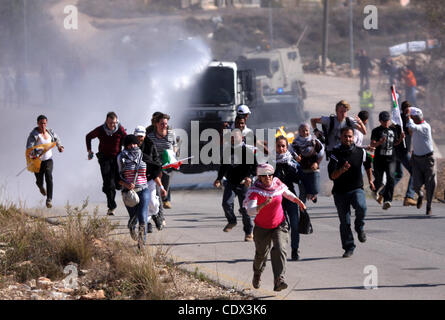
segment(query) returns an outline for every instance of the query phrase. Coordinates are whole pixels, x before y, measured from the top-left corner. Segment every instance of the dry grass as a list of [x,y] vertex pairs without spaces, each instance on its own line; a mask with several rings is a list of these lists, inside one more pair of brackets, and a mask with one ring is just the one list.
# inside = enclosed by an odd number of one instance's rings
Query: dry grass
[[188,299],[249,299],[248,295],[229,290],[209,281],[202,274],[192,274],[182,271],[171,262],[168,255],[169,249],[161,246],[149,246],[139,251],[134,244],[111,238],[111,232],[114,227],[106,217],[98,217],[96,209],[91,216],[86,210],[88,201],[79,207],[66,206],[67,216],[61,220],[59,225],[52,225],[43,219],[30,217],[12,204],[0,204],[0,289],[11,279],[14,282],[23,283],[42,276],[58,282],[67,276],[63,271],[68,264],[74,264],[80,272],[79,287],[73,294],[79,297],[91,290],[104,290],[107,299],[147,299],[151,300]]
[[165,294],[155,268],[155,262],[149,250],[137,251],[133,248],[114,241],[108,238],[114,227],[107,218],[98,218],[96,210],[92,216],[85,210],[89,202],[85,201],[81,207],[74,207],[66,206],[67,215],[60,226],[52,226],[42,219],[29,217],[20,210],[13,206],[0,205],[0,241],[6,249],[0,260],[1,273],[5,276],[12,275],[16,281],[23,282],[43,276],[55,280],[65,277],[63,271],[65,266],[70,263],[74,263],[81,269],[89,269],[92,276],[90,283],[93,287],[99,287],[106,282],[112,299],[112,292],[120,292],[124,296],[133,298],[164,299],[168,298]]

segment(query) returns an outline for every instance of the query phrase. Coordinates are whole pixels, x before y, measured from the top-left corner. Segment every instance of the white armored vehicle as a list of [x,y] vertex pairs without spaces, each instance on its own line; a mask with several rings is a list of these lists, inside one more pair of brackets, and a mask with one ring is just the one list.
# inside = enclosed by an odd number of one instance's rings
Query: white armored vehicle
[[268,126],[276,124],[278,126],[285,124],[292,126],[306,120],[308,116],[304,109],[304,100],[306,97],[306,92],[304,88],[304,74],[298,48],[294,47],[276,49],[265,51],[256,51],[248,52],[239,58],[237,62],[240,68],[253,70],[255,74],[256,84],[256,96],[255,111],[252,115],[252,121],[256,126],[267,121]]

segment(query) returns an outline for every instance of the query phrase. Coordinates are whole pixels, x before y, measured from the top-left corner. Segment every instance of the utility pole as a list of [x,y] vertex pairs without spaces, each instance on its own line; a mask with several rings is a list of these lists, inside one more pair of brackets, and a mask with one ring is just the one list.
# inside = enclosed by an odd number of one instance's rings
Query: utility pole
[[354,49],[353,30],[353,4],[352,0],[349,0],[349,27],[350,47],[350,67],[352,71],[354,68]]
[[24,30],[24,67],[25,71],[23,72],[26,72],[28,64],[28,48],[27,37],[28,39],[27,32],[28,34],[27,25],[27,15],[26,0],[23,0],[23,4]]
[[270,2],[269,5],[269,23],[270,41],[270,49],[273,49],[274,45],[273,22],[273,15],[272,2]]
[[322,72],[326,72],[326,62],[328,50],[328,12],[329,4],[328,0],[324,0],[323,7],[324,5],[323,18],[323,33],[322,54]]

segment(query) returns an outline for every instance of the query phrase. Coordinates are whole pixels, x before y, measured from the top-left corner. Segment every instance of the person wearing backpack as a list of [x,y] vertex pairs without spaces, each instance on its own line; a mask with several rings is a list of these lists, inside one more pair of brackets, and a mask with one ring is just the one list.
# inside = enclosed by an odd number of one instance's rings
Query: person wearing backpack
[[[367,132],[366,127],[359,117],[352,118],[347,116],[347,112],[351,109],[349,102],[342,100],[337,103],[335,108],[336,112],[336,115],[326,116],[322,116],[318,118],[311,118],[311,125],[314,130],[314,135],[325,144],[326,155],[326,159],[328,159],[334,147],[340,144],[340,132],[343,127],[351,127],[358,130],[365,135]],[[323,132],[317,129],[317,124],[321,123]]]

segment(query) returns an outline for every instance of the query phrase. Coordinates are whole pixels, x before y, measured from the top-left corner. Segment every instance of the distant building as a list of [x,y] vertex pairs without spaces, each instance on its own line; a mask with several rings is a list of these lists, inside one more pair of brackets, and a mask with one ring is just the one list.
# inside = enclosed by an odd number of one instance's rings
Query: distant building
[[181,0],[180,3],[181,8],[189,8],[195,6],[200,7],[205,10],[214,10],[220,8],[234,7],[235,8],[257,8],[261,7],[261,0]]
[[[182,9],[193,7],[199,7],[205,10],[215,10],[221,8],[260,8],[263,1],[259,0],[179,0],[180,6]],[[281,7],[288,8],[294,8],[300,5],[311,4],[321,4],[321,0],[279,0]]]

